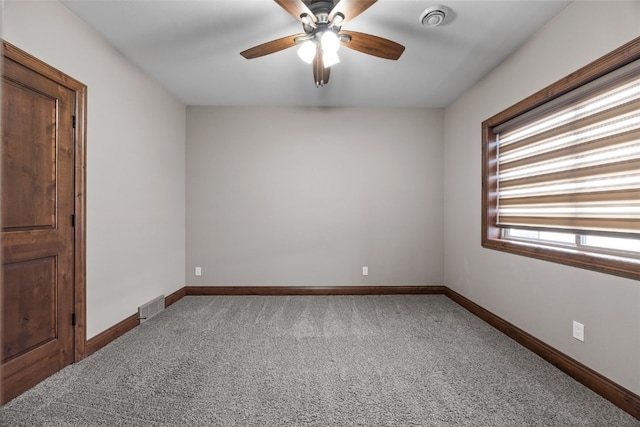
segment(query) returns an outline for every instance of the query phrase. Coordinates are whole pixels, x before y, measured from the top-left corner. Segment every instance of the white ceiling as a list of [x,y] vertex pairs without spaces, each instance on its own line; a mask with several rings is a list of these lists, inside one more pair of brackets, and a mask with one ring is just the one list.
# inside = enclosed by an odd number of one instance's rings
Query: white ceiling
[[[480,1],[380,0],[362,14],[344,25],[343,29],[373,34],[402,44],[407,48],[398,61],[385,60],[345,48],[339,49],[341,63],[332,67],[330,83],[321,88],[315,88],[311,66],[301,61],[293,48],[251,60],[241,58],[241,51],[267,41],[302,32],[302,25],[272,0],[153,0],[149,1],[95,0],[63,0],[64,4],[100,33],[119,50],[187,105],[298,106],[445,107],[497,65],[565,7],[571,1]],[[451,10],[444,24],[432,29],[419,24],[419,16],[426,8],[440,3]]]

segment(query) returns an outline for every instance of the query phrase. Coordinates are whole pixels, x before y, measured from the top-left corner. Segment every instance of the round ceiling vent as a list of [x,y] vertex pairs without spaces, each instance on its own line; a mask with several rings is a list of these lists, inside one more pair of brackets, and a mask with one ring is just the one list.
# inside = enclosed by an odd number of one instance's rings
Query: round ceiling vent
[[438,5],[436,5],[428,8],[421,14],[419,20],[422,25],[430,27],[434,27],[442,24],[445,19],[446,15],[446,7]]

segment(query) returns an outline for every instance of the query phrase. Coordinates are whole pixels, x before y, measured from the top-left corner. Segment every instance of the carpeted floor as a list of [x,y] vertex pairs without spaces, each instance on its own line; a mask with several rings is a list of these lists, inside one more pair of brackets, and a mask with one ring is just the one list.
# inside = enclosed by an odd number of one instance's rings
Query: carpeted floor
[[396,296],[287,296],[186,297],[80,363],[68,367],[1,408],[1,426],[415,426],[640,426],[640,422],[578,383],[443,296],[400,295]]

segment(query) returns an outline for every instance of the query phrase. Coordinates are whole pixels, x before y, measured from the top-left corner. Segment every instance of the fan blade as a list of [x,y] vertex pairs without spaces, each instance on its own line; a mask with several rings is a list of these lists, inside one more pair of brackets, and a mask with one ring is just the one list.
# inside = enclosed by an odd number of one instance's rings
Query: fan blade
[[322,86],[328,83],[329,78],[330,74],[330,67],[325,68],[324,65],[322,55],[319,47],[312,63],[313,68],[314,82],[317,86]]
[[307,14],[314,23],[318,20],[316,17],[302,0],[273,0],[284,9],[298,20],[302,22],[301,17],[303,14]]
[[340,34],[350,35],[351,39],[349,42],[341,42],[342,45],[348,48],[377,57],[393,60],[397,60],[401,55],[405,49],[405,47],[393,41],[369,34],[352,31],[341,31]]
[[378,1],[376,0],[340,0],[333,8],[329,15],[329,21],[332,21],[336,13],[341,13],[344,17],[343,23],[352,20],[363,12]]
[[251,48],[239,53],[247,59],[252,59],[263,56],[269,54],[277,52],[296,45],[295,39],[299,37],[305,36],[305,34],[296,34],[267,42]]

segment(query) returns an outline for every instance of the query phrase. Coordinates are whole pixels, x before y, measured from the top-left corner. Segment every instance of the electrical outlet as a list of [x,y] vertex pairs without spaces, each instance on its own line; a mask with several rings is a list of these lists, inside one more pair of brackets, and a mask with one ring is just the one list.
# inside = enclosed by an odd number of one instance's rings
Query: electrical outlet
[[580,323],[576,321],[573,321],[573,338],[574,338],[580,341],[584,342],[584,324]]
[[199,267],[195,267],[195,276],[200,276],[202,275],[202,271],[201,267],[197,266]]
[[368,270],[368,266],[363,266],[362,269],[362,275],[364,276],[368,276],[369,272]]

